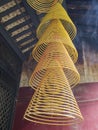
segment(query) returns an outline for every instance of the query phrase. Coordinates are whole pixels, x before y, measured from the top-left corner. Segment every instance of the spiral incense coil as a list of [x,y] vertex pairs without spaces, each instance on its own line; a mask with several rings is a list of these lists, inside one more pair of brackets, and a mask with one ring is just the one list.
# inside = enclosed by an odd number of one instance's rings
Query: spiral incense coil
[[65,29],[68,33],[71,39],[73,40],[76,35],[77,31],[76,32],[76,28],[72,21],[68,15],[66,11],[62,6],[60,3],[55,4],[53,7],[51,7],[47,14],[43,17],[41,22],[37,29],[37,33],[36,31],[37,35],[37,37],[40,38],[48,26],[50,22],[54,19],[59,19],[62,23]]
[[46,48],[48,44],[52,43],[50,42],[54,42],[58,43],[56,42],[61,43],[63,43],[67,50],[74,63],[77,61],[78,55],[77,51],[68,34],[59,20],[52,20],[54,21],[50,21],[52,22],[50,23],[45,31],[42,36],[37,43],[32,53],[33,56],[36,61],[38,62],[40,58],[42,55],[42,54]]
[[61,67],[57,68],[52,68],[47,70],[44,77],[40,83],[31,100],[27,109],[25,113],[24,118],[29,121],[43,124],[56,125],[69,125],[80,122],[83,119],[76,101],[74,97],[68,82],[67,78],[66,78],[64,73]]
[[57,61],[59,64],[62,68],[63,69],[66,76],[71,87],[73,87],[77,84],[78,84],[80,80],[80,76],[77,70],[66,49],[62,43],[49,43],[47,47],[35,69],[29,81],[29,85],[34,89],[36,89],[39,84],[44,76],[47,70],[52,68],[56,68],[58,71],[58,66]]
[[46,13],[50,8],[50,7],[54,6],[57,2],[61,3],[64,1],[62,0],[27,0],[27,2],[31,7],[37,11],[42,13]]

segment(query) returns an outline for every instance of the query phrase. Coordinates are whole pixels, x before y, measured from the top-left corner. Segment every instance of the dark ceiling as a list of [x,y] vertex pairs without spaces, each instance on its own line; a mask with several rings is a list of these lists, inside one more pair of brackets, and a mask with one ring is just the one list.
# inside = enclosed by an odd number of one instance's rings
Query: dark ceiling
[[[33,48],[37,41],[36,34],[36,29],[40,22],[41,16],[42,18],[44,14],[37,14],[36,11],[31,8],[26,2],[26,0],[0,0],[0,37],[3,36],[10,45],[21,57],[26,58],[29,56]],[[81,47],[81,46],[83,42],[87,44],[93,49],[96,51],[98,51],[98,44],[97,46],[98,38],[98,1],[96,0],[63,0],[63,7],[66,8],[69,15],[75,24],[77,28],[78,32],[76,37],[74,41],[74,43],[79,53],[79,60],[81,61],[82,54]]]

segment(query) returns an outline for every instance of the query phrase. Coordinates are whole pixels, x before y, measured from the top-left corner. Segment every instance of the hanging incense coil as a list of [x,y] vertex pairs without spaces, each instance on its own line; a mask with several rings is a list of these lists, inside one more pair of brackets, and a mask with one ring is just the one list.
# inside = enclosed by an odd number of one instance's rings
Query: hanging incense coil
[[51,7],[53,6],[58,2],[62,3],[64,1],[62,0],[27,0],[27,2],[31,7],[37,11],[42,13],[46,13],[50,8]]
[[68,82],[67,78],[66,78],[64,73],[61,67],[57,67],[59,68],[52,68],[47,70],[44,77],[41,81],[31,100],[29,105],[25,113],[24,118],[29,121],[43,124],[56,125],[69,125],[80,122],[83,119],[79,109],[76,101],[74,97]]
[[56,4],[52,7],[50,9],[47,14],[43,17],[41,22],[37,29],[37,37],[40,38],[48,26],[50,22],[54,19],[59,19],[63,25],[65,29],[68,33],[71,39],[73,40],[76,35],[77,31],[76,32],[76,28],[72,21],[68,15],[66,11],[62,6],[62,5],[58,3]]
[[77,70],[66,49],[62,43],[52,43],[48,44],[48,45],[39,62],[32,75],[29,81],[29,85],[34,89],[36,89],[38,85],[39,85],[47,70],[51,68],[57,68],[58,71],[58,64],[55,62],[58,61],[59,63],[59,64],[62,68],[63,69],[66,76],[71,87],[73,87],[77,84],[78,84],[80,80],[80,76]]
[[50,21],[52,22],[50,23],[45,31],[42,36],[37,43],[32,53],[33,56],[36,61],[38,62],[40,58],[42,55],[42,54],[46,48],[48,44],[50,44],[52,42],[56,42],[63,43],[67,50],[74,63],[77,61],[78,55],[77,51],[68,34],[59,20],[52,20],[54,21]]

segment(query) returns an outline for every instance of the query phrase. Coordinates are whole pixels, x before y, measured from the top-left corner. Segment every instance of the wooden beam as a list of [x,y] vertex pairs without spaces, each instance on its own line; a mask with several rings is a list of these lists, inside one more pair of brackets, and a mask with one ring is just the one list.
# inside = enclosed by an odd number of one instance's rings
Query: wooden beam
[[35,36],[31,34],[31,35],[25,38],[18,42],[15,43],[18,45],[18,46],[22,44],[24,44],[22,43],[32,38],[35,38]]
[[6,44],[7,44],[14,50],[21,60],[24,60],[26,58],[24,56],[20,50],[16,45],[13,40],[14,39],[11,39],[9,35],[2,25],[0,25],[0,33],[4,38],[6,40]]
[[40,21],[36,13],[36,11],[27,4],[26,0],[23,0],[23,3],[27,11],[31,18],[32,22],[33,24],[34,22],[34,26],[37,28],[40,22]]
[[21,50],[23,50],[35,44],[36,44],[37,40],[38,42],[37,38],[35,39],[33,39],[35,40],[27,44],[22,47],[21,46]]
[[1,0],[0,2],[0,6],[2,6],[7,3],[12,1],[10,0]]

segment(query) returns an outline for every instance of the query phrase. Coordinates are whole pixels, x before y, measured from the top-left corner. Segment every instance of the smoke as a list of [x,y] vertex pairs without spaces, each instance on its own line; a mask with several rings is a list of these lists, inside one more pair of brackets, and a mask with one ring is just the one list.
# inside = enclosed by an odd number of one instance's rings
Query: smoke
[[[74,42],[75,45],[78,51],[79,56],[78,61],[80,64],[84,63],[83,54],[83,46],[85,47],[85,51],[86,55],[88,54],[89,56],[87,57],[91,57],[90,59],[92,58],[92,62],[96,62],[94,61],[93,60],[97,59],[98,49],[98,0],[90,0],[88,1],[82,2],[81,8],[79,9],[81,9],[81,13],[79,12],[81,16],[82,17],[78,17],[81,18],[77,20],[76,23],[77,31],[77,35],[73,42]],[[93,55],[94,53],[95,55],[95,56]],[[78,9],[78,6],[77,7]]]
[[[78,32],[76,40],[77,41],[80,41],[78,42],[77,43],[80,44],[78,43],[81,42],[81,39],[84,43],[85,41],[85,44],[88,44],[91,50],[94,50],[98,52],[98,0],[93,0],[88,2],[85,4],[84,2],[85,5],[82,4],[82,6],[85,6],[87,10],[82,16],[81,20],[80,21],[79,25],[77,25]],[[77,48],[79,46],[76,44]]]
[[96,1],[97,0],[92,0],[92,2],[91,2],[88,10],[84,17],[84,22],[85,22],[87,26],[93,26],[93,30],[92,28],[93,31],[91,36],[92,38],[97,36],[98,34],[98,0]]

